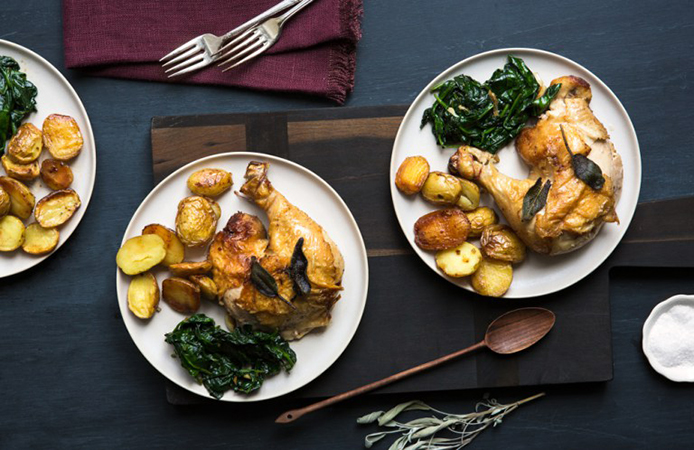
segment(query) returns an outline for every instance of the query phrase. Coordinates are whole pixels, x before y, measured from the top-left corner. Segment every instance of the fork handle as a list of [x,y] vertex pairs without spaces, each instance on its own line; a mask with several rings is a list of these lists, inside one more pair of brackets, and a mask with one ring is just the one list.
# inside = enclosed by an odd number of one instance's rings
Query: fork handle
[[298,4],[306,0],[283,0],[283,1],[269,9],[232,30],[220,37],[225,44],[228,41],[232,38],[248,29],[257,25],[272,17],[276,14]]
[[278,26],[282,26],[284,22],[300,11],[314,0],[300,0],[297,5],[292,8],[288,11],[278,17]]

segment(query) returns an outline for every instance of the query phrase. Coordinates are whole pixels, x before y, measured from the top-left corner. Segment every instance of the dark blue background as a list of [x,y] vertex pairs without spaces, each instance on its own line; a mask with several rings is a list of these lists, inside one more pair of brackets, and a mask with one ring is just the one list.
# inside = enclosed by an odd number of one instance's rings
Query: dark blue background
[[[361,448],[363,435],[375,429],[354,424],[356,417],[416,396],[380,395],[366,397],[328,409],[287,428],[271,423],[279,412],[298,405],[282,401],[252,405],[172,406],[166,402],[163,378],[139,354],[124,328],[116,305],[114,257],[124,230],[134,210],[152,187],[149,129],[151,116],[263,111],[334,106],[320,99],[224,88],[183,86],[85,77],[64,69],[59,1],[5,0],[0,7],[0,38],[19,43],[41,54],[65,74],[81,97],[90,116],[97,141],[98,171],[94,196],[81,225],[68,244],[36,268],[0,282],[0,448],[118,447],[297,448]],[[643,161],[642,201],[685,196],[694,194],[692,143],[692,73],[694,69],[694,10],[689,2],[601,1],[515,2],[438,0],[434,1],[366,0],[355,87],[347,106],[407,104],[431,78],[453,63],[478,52],[501,47],[535,47],[559,53],[587,67],[611,87],[629,112],[639,137]],[[547,388],[548,396],[515,412],[498,428],[486,432],[473,444],[479,448],[664,448],[689,447],[694,439],[692,387],[666,381],[650,369],[640,351],[641,324],[654,304],[675,293],[694,292],[691,271],[631,269],[614,272],[611,290],[615,380],[605,384]],[[450,412],[469,412],[483,392],[421,395],[422,399]],[[493,391],[500,401],[512,401],[537,392],[537,388]]]

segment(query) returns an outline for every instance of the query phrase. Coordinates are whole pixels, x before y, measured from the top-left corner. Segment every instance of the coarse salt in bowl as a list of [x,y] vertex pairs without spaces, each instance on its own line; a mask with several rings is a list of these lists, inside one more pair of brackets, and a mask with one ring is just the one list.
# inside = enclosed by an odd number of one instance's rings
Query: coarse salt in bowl
[[656,305],[644,323],[643,330],[642,348],[650,364],[657,372],[671,380],[679,382],[694,382],[694,295],[676,295]]

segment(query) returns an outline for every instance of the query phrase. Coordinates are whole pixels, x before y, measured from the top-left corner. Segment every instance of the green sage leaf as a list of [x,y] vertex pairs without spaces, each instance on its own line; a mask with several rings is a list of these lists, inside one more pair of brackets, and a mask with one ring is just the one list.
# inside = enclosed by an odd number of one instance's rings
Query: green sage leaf
[[416,410],[431,410],[432,408],[424,403],[417,400],[408,402],[402,403],[396,406],[385,413],[378,419],[378,424],[383,426],[391,421],[401,413],[405,411]]
[[292,255],[290,267],[290,275],[294,283],[293,287],[296,294],[300,296],[309,294],[311,291],[311,285],[307,275],[308,261],[303,252],[304,237],[300,237],[296,244]]
[[357,419],[357,423],[360,424],[369,424],[374,422],[385,413],[382,411],[377,411],[366,415],[362,416]]
[[259,263],[255,257],[252,257],[251,262],[251,281],[256,289],[264,296],[272,298],[277,298],[293,308],[297,308],[293,304],[284,298],[279,294],[277,282],[271,274]]
[[538,178],[535,183],[526,193],[523,200],[522,214],[521,219],[525,222],[530,220],[541,210],[545,207],[549,191],[551,187],[551,181],[547,180],[543,186],[542,183],[542,179]]
[[565,145],[572,158],[572,165],[576,176],[588,186],[597,191],[601,190],[605,182],[605,179],[599,166],[583,154],[574,154],[571,150],[568,143],[563,127],[560,125],[561,134]]

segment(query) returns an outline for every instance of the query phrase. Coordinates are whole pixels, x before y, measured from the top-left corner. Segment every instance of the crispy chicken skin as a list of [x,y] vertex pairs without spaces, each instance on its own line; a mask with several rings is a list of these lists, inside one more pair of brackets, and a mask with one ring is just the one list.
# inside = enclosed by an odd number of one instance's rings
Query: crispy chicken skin
[[[536,125],[523,129],[516,142],[516,149],[519,155],[530,168],[529,178],[522,180],[514,179],[501,174],[494,165],[498,158],[480,150],[463,145],[451,159],[449,165],[451,171],[478,182],[490,192],[499,208],[511,226],[529,247],[538,253],[549,254],[560,254],[578,249],[593,238],[605,222],[618,222],[615,206],[620,192],[623,174],[621,159],[611,143],[606,129],[594,115],[589,106],[592,95],[589,84],[582,79],[571,75],[554,80],[551,84],[561,83],[560,91],[552,102],[548,111],[540,117]],[[595,191],[575,176],[570,155],[563,141],[560,126],[564,129],[572,153],[585,155],[601,167],[605,180],[602,190]],[[522,222],[521,218],[523,198],[538,177],[551,180],[552,184],[545,207],[530,221]]]
[[[246,182],[241,188],[241,192],[265,211],[270,222],[267,235],[259,219],[248,214],[238,213],[233,216],[223,231],[217,234],[210,249],[209,259],[213,265],[213,278],[218,287],[221,300],[227,311],[239,324],[248,323],[262,329],[278,329],[285,339],[298,339],[314,329],[328,325],[331,317],[330,310],[340,296],[344,262],[340,251],[321,226],[314,221],[305,213],[293,205],[275,189],[267,178],[268,163],[251,162],[246,171]],[[311,292],[304,296],[296,296],[289,273],[291,258],[295,246],[300,237],[304,238],[303,251],[308,261],[307,273],[311,286]],[[259,293],[249,278],[252,256],[276,279],[280,295],[292,303],[293,308],[279,299],[267,297]]]

